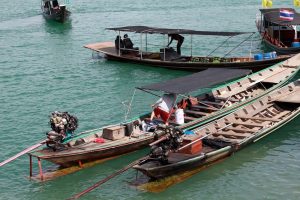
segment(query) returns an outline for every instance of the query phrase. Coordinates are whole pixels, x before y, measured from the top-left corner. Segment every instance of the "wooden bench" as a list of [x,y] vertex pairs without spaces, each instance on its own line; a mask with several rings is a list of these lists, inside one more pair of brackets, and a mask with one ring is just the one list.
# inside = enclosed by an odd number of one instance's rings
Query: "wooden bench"
[[192,108],[202,109],[209,110],[217,111],[220,110],[214,107],[212,107],[197,105],[193,105]]
[[190,110],[185,110],[184,112],[188,114],[191,114],[205,116],[209,114],[207,113],[198,111]]
[[223,106],[223,103],[210,101],[199,101],[206,104],[211,105]]
[[225,122],[229,124],[230,123],[237,125],[249,126],[254,127],[262,127],[265,125],[254,123],[240,122]]
[[225,128],[228,130],[229,130],[241,132],[249,132],[254,133],[258,131],[256,130],[246,129],[240,128],[230,127]]
[[256,117],[239,116],[235,116],[235,118],[248,119],[254,120],[267,121],[279,122],[281,120],[270,118]]
[[223,132],[218,132],[213,134],[214,135],[220,135],[226,138],[231,137],[237,138],[240,139],[245,139],[243,138],[247,137],[251,136],[251,134],[241,133],[227,132],[229,133]]

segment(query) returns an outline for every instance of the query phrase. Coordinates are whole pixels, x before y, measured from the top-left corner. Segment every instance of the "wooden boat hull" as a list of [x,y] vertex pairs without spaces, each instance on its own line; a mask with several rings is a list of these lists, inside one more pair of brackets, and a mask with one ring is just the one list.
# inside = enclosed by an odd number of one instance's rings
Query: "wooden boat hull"
[[277,126],[262,132],[262,133],[241,145],[241,146],[235,148],[231,147],[226,147],[210,154],[206,155],[207,156],[202,155],[177,163],[169,165],[163,166],[154,167],[152,166],[148,168],[143,166],[143,167],[137,165],[133,167],[135,169],[141,172],[147,176],[153,179],[159,179],[174,175],[186,171],[210,165],[215,163],[225,158],[230,156],[234,153],[240,150],[250,144],[254,142],[255,142],[261,138],[266,136],[291,121],[299,115],[300,111],[299,109],[298,112],[294,114],[294,116],[288,120],[277,125]]
[[[235,144],[227,145],[222,148],[208,152],[209,153],[202,152],[195,155],[191,155],[187,158],[180,159],[183,154],[174,154],[181,160],[177,162],[171,162],[168,164],[162,164],[158,161],[148,160],[141,164],[135,165],[133,168],[143,173],[147,176],[153,179],[159,179],[192,169],[209,165],[229,156],[233,153],[236,152],[254,142],[259,140],[283,126],[297,117],[300,113],[300,95],[298,94],[300,86],[300,79],[295,84],[297,89],[295,91],[291,85],[286,86],[281,91],[281,88],[266,96],[242,108],[236,112],[229,115],[228,119],[223,118],[202,128],[197,129],[210,132],[216,124],[226,122],[233,124],[236,123],[230,119],[238,117],[242,114],[246,114],[252,112],[259,116],[263,113],[267,116],[279,115],[277,118],[251,117],[243,117],[252,120],[259,120],[274,121],[256,131],[256,133],[245,135],[245,139],[242,139]],[[296,108],[286,108],[286,110],[278,113],[274,111],[270,112],[267,108],[274,108],[268,103],[274,101],[278,101],[280,102],[289,103]],[[236,135],[232,134],[231,138],[237,138],[250,130],[245,129],[236,129],[236,130],[243,131]],[[259,126],[262,124],[252,123],[246,123],[242,121],[235,124],[238,124],[255,126]],[[275,99],[280,96],[284,98],[284,101],[280,101],[281,98]],[[229,133],[218,134],[219,135],[228,136]],[[262,108],[257,107],[262,104]],[[246,110],[251,107],[252,109]],[[288,90],[291,92],[286,92]]]
[[190,62],[184,61],[186,62],[174,61],[164,61],[157,59],[149,59],[145,58],[141,59],[140,57],[136,56],[131,56],[130,54],[122,55],[118,55],[118,53],[114,46],[114,44],[110,42],[99,43],[86,45],[84,47],[92,50],[96,52],[104,54],[106,59],[111,60],[122,62],[126,62],[147,65],[165,68],[172,69],[191,71],[200,71],[211,68],[215,68],[246,69],[250,69],[255,72],[285,60],[291,57],[291,55],[279,56],[275,58],[266,60],[254,60],[248,61],[249,58],[245,57],[230,58],[236,61],[232,62]]
[[88,162],[116,156],[128,153],[142,148],[146,146],[153,141],[153,137],[151,136],[145,138],[139,139],[132,139],[132,141],[126,142],[116,145],[105,147],[104,144],[98,144],[99,147],[94,149],[88,149],[84,150],[84,147],[77,147],[81,149],[77,152],[65,150],[60,152],[55,152],[51,149],[45,152],[45,150],[41,151],[34,152],[30,154],[35,157],[46,160],[59,165],[63,167],[69,167],[74,165],[78,165],[78,162]]
[[285,47],[279,47],[273,44],[267,40],[263,38],[263,41],[266,46],[277,52],[277,54],[282,55],[287,55],[296,54],[300,52],[300,48],[298,47],[289,47],[283,48]]
[[242,62],[220,63],[202,63],[180,62],[160,61],[141,59],[132,59],[124,57],[110,55],[106,55],[107,60],[112,60],[122,62],[128,62],[137,64],[148,65],[152,66],[165,68],[172,69],[188,71],[199,71],[211,68],[221,68],[228,69],[226,68],[235,69],[250,69],[255,72],[285,60],[289,58],[291,56],[285,57],[279,57],[275,59],[257,61],[249,62]]
[[232,148],[225,148],[221,150],[223,151],[215,155],[211,155],[210,157],[205,157],[207,156],[200,155],[189,160],[184,161],[179,163],[169,165],[161,166],[154,167],[152,166],[147,167],[147,163],[142,166],[135,165],[133,168],[141,172],[152,179],[159,179],[174,175],[182,172],[194,169],[200,167],[205,166],[224,158],[229,156],[232,152]]

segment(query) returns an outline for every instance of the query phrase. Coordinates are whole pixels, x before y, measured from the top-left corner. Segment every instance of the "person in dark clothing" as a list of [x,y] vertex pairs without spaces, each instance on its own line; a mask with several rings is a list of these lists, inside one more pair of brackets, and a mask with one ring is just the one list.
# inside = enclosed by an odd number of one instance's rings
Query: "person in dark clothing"
[[128,36],[129,35],[125,34],[124,37],[123,41],[124,45],[125,48],[129,49],[133,49],[134,44],[133,44],[131,40]]
[[178,34],[168,34],[169,37],[171,37],[171,39],[168,45],[166,46],[169,47],[169,45],[174,41],[172,40],[177,40],[177,54],[181,55],[181,46],[184,41],[184,37]]
[[118,51],[120,47],[121,49],[124,48],[124,44],[122,38],[121,40],[121,36],[118,35],[115,40],[115,47]]

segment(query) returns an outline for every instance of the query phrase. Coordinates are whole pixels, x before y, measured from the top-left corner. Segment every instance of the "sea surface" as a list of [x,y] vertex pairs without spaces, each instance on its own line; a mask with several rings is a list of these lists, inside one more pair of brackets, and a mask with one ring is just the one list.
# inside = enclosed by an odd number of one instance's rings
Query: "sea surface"
[[[122,121],[125,116],[126,105],[130,100],[136,87],[185,75],[190,72],[170,70],[140,65],[106,61],[82,46],[93,42],[113,41],[117,34],[104,28],[132,25],[141,25],[161,27],[216,31],[235,31],[256,32],[255,19],[261,4],[260,0],[217,0],[213,1],[193,0],[186,1],[174,0],[167,1],[155,0],[105,0],[79,0],[81,1],[69,0],[65,2],[72,13],[69,21],[64,24],[46,21],[41,14],[39,0],[20,1],[14,0],[7,1],[1,0],[0,25],[0,162],[45,138],[45,133],[50,130],[48,122],[50,113],[57,110],[70,112],[79,118],[79,127],[77,132],[83,131]],[[166,187],[167,183],[162,182],[159,192],[149,191],[135,185],[136,174],[134,170],[130,170],[115,178],[83,197],[83,199],[128,199],[132,200],[169,199],[220,199],[224,200],[243,199],[247,200],[260,199],[300,199],[300,126],[298,118],[265,138],[223,161],[187,178],[178,177],[178,181]],[[36,200],[65,199],[88,187],[134,160],[147,154],[148,148],[116,158],[81,171],[43,183],[28,179],[29,171],[29,161],[26,155],[0,168],[0,199],[6,200],[25,199]],[[193,36],[193,55],[207,55],[221,44],[224,48],[216,50],[215,55],[224,55],[250,35],[234,37],[228,42],[223,42],[228,38]],[[136,90],[131,117],[151,110],[150,105],[157,99],[151,95]],[[246,46],[237,47],[231,55],[248,55],[263,50],[258,36],[254,35],[251,42],[245,42]],[[149,48],[159,51],[166,43],[166,37],[159,35],[148,35]],[[274,7],[291,7],[292,0],[273,1]],[[185,54],[190,54],[190,37],[186,36],[182,49]],[[137,46],[140,39],[138,34],[129,33],[129,36]],[[42,162],[44,168],[51,167],[50,163]],[[34,171],[37,172],[37,161],[34,159]]]

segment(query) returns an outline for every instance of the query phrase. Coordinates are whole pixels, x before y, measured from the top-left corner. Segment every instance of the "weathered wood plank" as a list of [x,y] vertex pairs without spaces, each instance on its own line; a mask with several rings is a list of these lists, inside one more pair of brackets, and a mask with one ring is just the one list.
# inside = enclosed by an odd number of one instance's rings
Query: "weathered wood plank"
[[234,131],[243,132],[250,132],[253,133],[258,131],[256,130],[246,129],[233,127],[229,127],[225,129]]
[[262,127],[265,125],[254,123],[240,122],[225,122],[227,123],[231,123],[237,125],[241,125],[255,127]]
[[281,120],[270,118],[266,118],[258,117],[254,117],[240,116],[235,116],[235,118],[248,119],[254,120],[267,121],[271,121],[278,122]]
[[192,108],[195,108],[209,110],[217,111],[220,110],[214,107],[212,107],[197,105],[193,105]]
[[188,114],[192,114],[205,116],[209,114],[207,113],[198,111],[190,110],[185,110],[184,112]]

